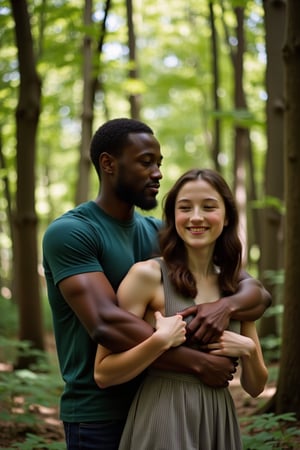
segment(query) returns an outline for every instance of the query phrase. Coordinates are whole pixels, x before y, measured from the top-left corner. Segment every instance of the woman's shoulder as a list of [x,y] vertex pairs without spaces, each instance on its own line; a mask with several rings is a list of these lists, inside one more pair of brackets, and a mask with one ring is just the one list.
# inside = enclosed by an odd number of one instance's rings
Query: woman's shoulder
[[159,262],[156,258],[152,258],[147,260],[138,262],[133,265],[130,270],[130,273],[134,276],[138,276],[139,278],[143,278],[144,280],[149,282],[150,281],[156,282],[161,280],[161,271]]

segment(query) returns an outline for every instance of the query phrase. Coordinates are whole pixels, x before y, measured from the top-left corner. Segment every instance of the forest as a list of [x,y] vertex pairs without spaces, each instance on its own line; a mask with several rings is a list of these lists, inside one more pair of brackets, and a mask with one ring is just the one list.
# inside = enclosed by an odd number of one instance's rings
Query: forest
[[[51,221],[74,206],[97,196],[97,181],[89,160],[89,145],[94,131],[107,120],[119,117],[130,117],[144,121],[153,129],[161,145],[163,157],[162,176],[158,205],[180,174],[192,167],[214,168],[224,176],[234,192],[240,215],[240,234],[244,247],[243,262],[245,270],[260,280],[272,295],[272,304],[258,322],[259,335],[269,373],[270,394],[259,397],[253,406],[247,396],[236,397],[247,424],[243,426],[245,449],[300,448],[300,355],[297,344],[300,340],[300,303],[298,299],[298,282],[300,278],[300,147],[300,1],[296,0],[172,0],[166,2],[152,0],[0,0],[0,99],[0,410],[0,448],[64,449],[63,437],[57,427],[57,408],[62,385],[58,369],[42,262],[41,243],[44,232]],[[161,218],[161,205],[150,214]]]

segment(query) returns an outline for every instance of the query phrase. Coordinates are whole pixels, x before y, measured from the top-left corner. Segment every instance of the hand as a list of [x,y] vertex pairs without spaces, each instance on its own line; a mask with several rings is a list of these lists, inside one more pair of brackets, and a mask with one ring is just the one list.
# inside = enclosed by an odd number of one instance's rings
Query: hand
[[167,348],[178,346],[187,340],[185,336],[186,332],[186,323],[182,320],[182,316],[178,314],[173,316],[165,317],[158,311],[154,313],[156,321],[156,335],[159,336],[166,341]]
[[233,379],[233,375],[236,371],[237,363],[236,359],[225,357],[212,355],[209,353],[204,353],[199,351],[199,357],[202,359],[198,361],[201,365],[199,372],[199,376],[202,382],[211,387],[216,388],[223,388],[228,386],[229,381]]
[[183,318],[185,318],[191,315],[194,316],[187,326],[187,339],[192,342],[200,342],[204,344],[211,342],[217,341],[224,331],[228,326],[230,318],[230,310],[224,298],[215,302],[201,304],[189,307],[180,312]]
[[234,357],[249,356],[255,349],[255,345],[254,341],[250,338],[236,333],[228,330],[225,330],[224,332],[217,342],[208,344],[204,346],[210,353],[210,354],[224,356]]

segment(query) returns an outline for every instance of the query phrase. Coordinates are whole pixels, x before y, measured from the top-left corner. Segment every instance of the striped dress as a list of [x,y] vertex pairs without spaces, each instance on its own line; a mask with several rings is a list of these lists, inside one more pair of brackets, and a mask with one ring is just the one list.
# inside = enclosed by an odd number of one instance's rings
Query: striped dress
[[[145,378],[133,400],[119,446],[119,450],[242,450],[242,445],[239,426],[233,401],[228,388],[222,388],[214,389],[204,384],[194,375],[149,369]],[[194,303],[192,299],[186,299],[180,296],[173,288],[168,278],[166,266],[162,260],[158,259],[161,265],[165,296],[165,307],[167,316],[172,315],[184,308]]]

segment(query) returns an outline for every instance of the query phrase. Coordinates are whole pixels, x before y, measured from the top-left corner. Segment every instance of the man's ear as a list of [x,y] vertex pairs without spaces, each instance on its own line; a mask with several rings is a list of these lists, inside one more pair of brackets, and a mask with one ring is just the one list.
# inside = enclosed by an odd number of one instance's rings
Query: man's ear
[[102,152],[99,158],[99,164],[102,170],[102,172],[109,174],[112,174],[114,171],[115,163],[115,159],[113,156],[106,152]]

